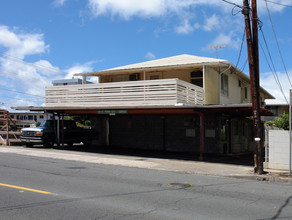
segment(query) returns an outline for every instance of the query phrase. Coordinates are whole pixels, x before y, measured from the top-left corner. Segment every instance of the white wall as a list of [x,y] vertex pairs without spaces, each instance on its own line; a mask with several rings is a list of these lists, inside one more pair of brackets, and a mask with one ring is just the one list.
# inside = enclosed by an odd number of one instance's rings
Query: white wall
[[239,78],[236,74],[232,74],[225,72],[227,73],[223,73],[227,75],[228,75],[228,96],[221,94],[220,103],[221,104],[237,104],[241,103],[241,89],[238,85],[238,82]]
[[279,130],[269,130],[269,157],[268,168],[275,169],[279,169],[288,170],[289,168],[289,131]]

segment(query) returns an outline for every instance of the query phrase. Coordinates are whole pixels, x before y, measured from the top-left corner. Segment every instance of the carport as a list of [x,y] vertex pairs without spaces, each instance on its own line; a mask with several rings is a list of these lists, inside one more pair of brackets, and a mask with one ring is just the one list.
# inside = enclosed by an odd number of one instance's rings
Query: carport
[[[73,108],[53,109],[41,107],[30,107],[25,109],[32,111],[45,111],[51,113],[60,120],[66,115],[86,115],[94,122],[94,126],[97,126],[100,132],[100,139],[97,145],[102,145],[124,147],[138,147],[144,149],[172,151],[177,151],[194,152],[199,154],[202,160],[204,153],[232,153],[232,131],[231,120],[246,119],[251,120],[252,112],[252,108],[251,104],[231,104],[229,105],[179,106],[172,108],[165,108],[161,107],[151,108],[135,108],[113,109],[83,109],[81,106],[79,109]],[[223,143],[220,139],[221,134],[219,128],[221,125],[226,129],[228,140]],[[267,109],[261,108],[261,116],[269,116],[274,114]],[[24,107],[14,107],[18,110],[24,110]],[[63,143],[60,139],[56,143]],[[60,129],[57,136],[60,137]],[[224,149],[227,144],[228,150]]]

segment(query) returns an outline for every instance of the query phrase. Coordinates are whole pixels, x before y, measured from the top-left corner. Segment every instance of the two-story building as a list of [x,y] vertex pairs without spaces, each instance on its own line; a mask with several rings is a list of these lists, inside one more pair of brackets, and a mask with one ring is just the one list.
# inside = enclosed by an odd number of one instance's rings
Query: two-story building
[[[46,87],[46,98],[45,109],[56,114],[78,114],[87,115],[95,127],[99,129],[100,143],[114,146],[173,151],[179,151],[200,153],[201,157],[205,153],[239,153],[253,151],[254,144],[252,118],[252,110],[249,77],[239,70],[233,64],[226,60],[186,55],[180,55],[171,57],[118,67],[96,72],[74,74],[83,77],[83,84]],[[261,87],[260,95],[261,101],[274,97]],[[87,77],[99,77],[99,84],[85,84]],[[261,115],[272,115],[271,111],[261,108]]]

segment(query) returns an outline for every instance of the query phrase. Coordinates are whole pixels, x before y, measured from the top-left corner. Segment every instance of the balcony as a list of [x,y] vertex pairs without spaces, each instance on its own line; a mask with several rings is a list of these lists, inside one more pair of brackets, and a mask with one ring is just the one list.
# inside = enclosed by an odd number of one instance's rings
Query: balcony
[[178,79],[162,79],[158,80],[134,81],[108,83],[92,84],[57,86],[46,87],[46,97],[45,108],[75,108],[79,109],[84,108],[112,108],[141,107],[170,106],[168,107],[187,104],[200,105],[204,104],[204,92],[202,88]]

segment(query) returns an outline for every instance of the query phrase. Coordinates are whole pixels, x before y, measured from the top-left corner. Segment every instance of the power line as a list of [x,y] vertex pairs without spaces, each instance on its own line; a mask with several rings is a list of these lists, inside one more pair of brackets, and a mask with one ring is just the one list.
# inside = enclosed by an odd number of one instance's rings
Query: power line
[[268,53],[271,63],[273,67],[273,69],[271,66],[269,62],[265,52],[261,44],[260,45],[266,60],[269,67],[279,88],[281,92],[287,103],[288,103],[287,99],[283,90],[283,88],[279,79],[274,63],[268,46],[263,30],[260,27],[260,30],[262,34],[263,39]]
[[231,2],[226,0],[222,0],[223,2],[233,5],[237,7],[242,8],[242,6],[238,5],[233,2]]
[[2,88],[0,88],[0,90],[3,90],[15,93],[24,94],[24,95],[33,96],[41,98],[46,98],[44,96],[36,95],[24,92],[13,90]]
[[282,62],[284,68],[289,82],[290,83],[290,87],[292,87],[292,86],[288,73],[283,57],[280,49],[276,34],[273,23],[271,17],[271,16],[268,5],[266,0],[265,0],[266,6],[269,16],[269,17],[271,24],[274,35],[277,45],[278,49]]
[[248,58],[246,58],[245,62],[242,66],[241,68],[241,72],[244,72],[244,70],[248,62]]
[[49,70],[56,73],[59,73],[59,71],[54,68],[46,66],[39,64],[31,63],[23,61],[22,59],[17,57],[6,54],[3,52],[2,51],[3,56],[10,58],[10,61],[12,61],[20,63],[27,65],[36,67]]
[[260,30],[262,34],[263,39],[268,53],[270,61],[272,65],[272,68],[271,66],[268,59],[266,54],[261,44],[260,45],[261,48],[265,57],[267,63],[270,69],[270,70],[272,73],[276,83],[278,86],[283,96],[287,103],[288,103],[287,99],[283,90],[283,88],[279,79],[274,63],[270,52],[269,47],[266,40],[264,33],[262,29],[262,25],[260,25]]
[[241,57],[243,46],[244,41],[245,37],[245,29],[244,27],[243,35],[242,39],[241,46],[238,58],[236,65],[237,68]]
[[274,2],[269,0],[265,0],[263,1],[267,2],[278,5],[285,7],[287,7],[292,8],[292,5],[288,5],[280,3]]
[[[35,98],[25,98],[26,101],[29,101],[36,102],[40,100],[41,99],[37,97]],[[12,99],[19,100],[25,100],[22,98],[11,97],[5,96],[4,99],[10,99],[8,100]]]

